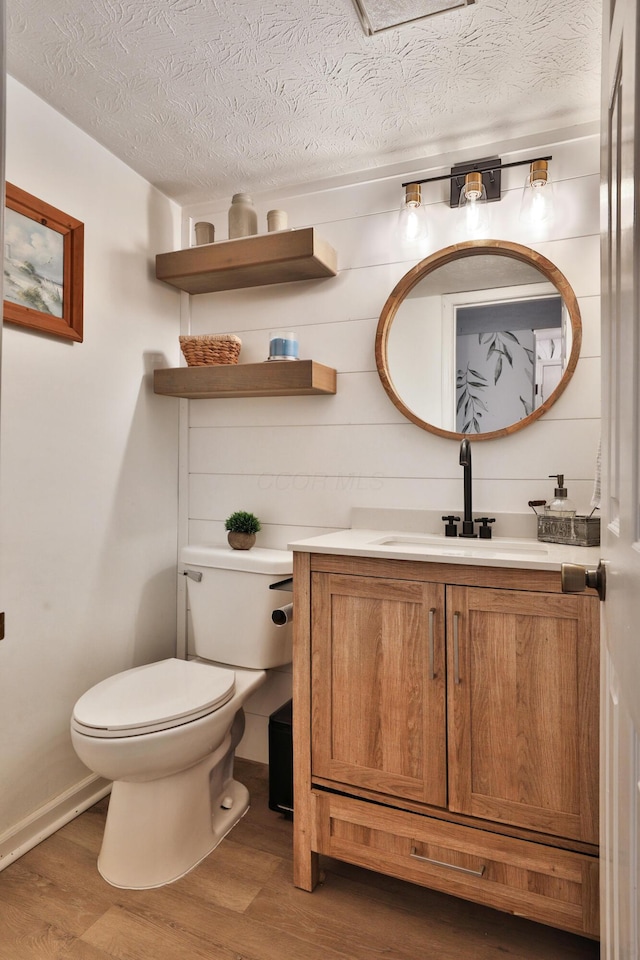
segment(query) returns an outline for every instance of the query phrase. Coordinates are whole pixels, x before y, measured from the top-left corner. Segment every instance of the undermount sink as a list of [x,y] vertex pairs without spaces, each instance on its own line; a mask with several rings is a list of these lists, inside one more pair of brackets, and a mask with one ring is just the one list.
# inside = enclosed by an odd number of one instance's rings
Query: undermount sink
[[454,538],[441,535],[406,535],[394,534],[370,541],[372,545],[404,548],[447,556],[472,556],[478,552],[486,556],[503,557],[516,555],[523,557],[540,557],[548,554],[548,549],[540,542],[523,540]]

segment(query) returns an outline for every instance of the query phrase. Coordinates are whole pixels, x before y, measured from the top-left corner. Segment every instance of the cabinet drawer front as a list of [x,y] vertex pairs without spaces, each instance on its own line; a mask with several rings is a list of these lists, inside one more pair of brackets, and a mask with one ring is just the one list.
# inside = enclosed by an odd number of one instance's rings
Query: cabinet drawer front
[[316,793],[315,849],[320,853],[428,887],[587,936],[598,937],[598,864],[596,858],[520,840],[327,793]]

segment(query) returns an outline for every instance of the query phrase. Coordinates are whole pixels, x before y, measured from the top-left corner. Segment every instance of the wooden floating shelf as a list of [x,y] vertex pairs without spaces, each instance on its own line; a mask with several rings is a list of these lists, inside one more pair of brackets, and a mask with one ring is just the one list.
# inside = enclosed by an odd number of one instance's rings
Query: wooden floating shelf
[[154,371],[154,392],[158,394],[193,399],[201,399],[336,394],[336,369],[309,360],[293,361],[266,361],[262,363],[171,368],[159,368]]
[[337,272],[337,255],[333,248],[317,236],[314,227],[290,230],[197,246],[183,250],[156,255],[156,277],[190,294],[197,294],[335,276]]

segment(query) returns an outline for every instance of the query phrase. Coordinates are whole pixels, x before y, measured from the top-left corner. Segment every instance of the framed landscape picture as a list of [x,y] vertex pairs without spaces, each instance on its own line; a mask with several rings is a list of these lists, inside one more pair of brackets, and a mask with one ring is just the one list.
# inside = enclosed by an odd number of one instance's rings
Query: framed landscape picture
[[84,227],[83,223],[12,184],[6,182],[4,257],[4,321],[74,341],[83,341],[83,293]]

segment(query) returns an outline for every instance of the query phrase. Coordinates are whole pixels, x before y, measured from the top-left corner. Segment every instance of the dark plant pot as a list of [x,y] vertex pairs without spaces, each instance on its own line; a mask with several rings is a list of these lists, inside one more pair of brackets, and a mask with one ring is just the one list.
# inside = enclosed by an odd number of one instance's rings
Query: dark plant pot
[[233,531],[229,531],[227,535],[228,542],[231,547],[236,550],[249,550],[255,544],[256,536],[254,533],[248,533]]

